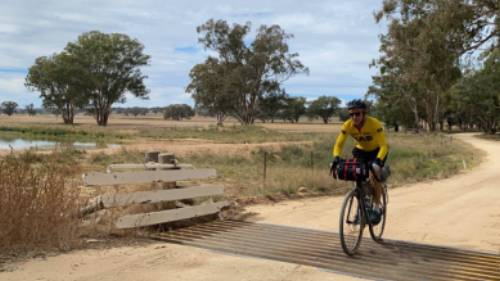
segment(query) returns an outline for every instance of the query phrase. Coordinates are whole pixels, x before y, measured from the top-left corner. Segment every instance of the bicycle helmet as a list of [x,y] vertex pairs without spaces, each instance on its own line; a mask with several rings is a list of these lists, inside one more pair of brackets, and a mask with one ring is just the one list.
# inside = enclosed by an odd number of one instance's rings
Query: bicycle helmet
[[366,110],[367,108],[367,106],[365,102],[360,99],[355,99],[347,103],[347,106],[348,110],[355,109],[359,109]]

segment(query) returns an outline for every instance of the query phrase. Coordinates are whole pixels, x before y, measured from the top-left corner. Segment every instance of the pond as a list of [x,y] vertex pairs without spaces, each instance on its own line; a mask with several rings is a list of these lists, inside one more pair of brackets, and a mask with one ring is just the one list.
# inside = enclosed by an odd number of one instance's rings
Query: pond
[[0,150],[10,149],[19,150],[27,149],[31,148],[38,149],[44,149],[49,150],[61,145],[66,146],[70,146],[76,149],[82,150],[83,149],[108,148],[115,148],[120,146],[116,144],[105,144],[93,142],[61,142],[46,140],[32,140],[20,138],[8,139],[4,139],[0,138]]

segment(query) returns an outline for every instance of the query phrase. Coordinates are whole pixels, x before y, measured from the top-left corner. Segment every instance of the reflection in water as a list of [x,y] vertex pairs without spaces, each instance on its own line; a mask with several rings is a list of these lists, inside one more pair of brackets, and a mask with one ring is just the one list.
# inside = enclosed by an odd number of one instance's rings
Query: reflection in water
[[59,145],[70,146],[76,149],[83,149],[106,148],[112,148],[120,146],[116,144],[98,144],[94,142],[61,142],[42,140],[29,140],[18,138],[16,139],[0,139],[0,150],[9,149],[19,150],[32,148],[39,149],[52,149]]

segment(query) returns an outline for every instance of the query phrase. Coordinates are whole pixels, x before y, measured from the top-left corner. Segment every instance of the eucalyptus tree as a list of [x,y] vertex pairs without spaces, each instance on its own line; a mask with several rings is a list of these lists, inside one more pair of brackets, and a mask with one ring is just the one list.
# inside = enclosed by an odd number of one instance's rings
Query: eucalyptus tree
[[16,111],[16,109],[18,106],[18,104],[16,102],[12,101],[4,101],[0,106],[0,111],[5,114],[9,116],[13,115]]
[[453,102],[451,109],[455,112],[457,116],[474,123],[486,133],[495,134],[500,126],[500,48],[497,48],[488,54],[483,67],[479,70],[471,71],[452,88],[451,95]]
[[388,33],[381,36],[381,57],[372,64],[379,68],[380,72],[374,78],[373,86],[368,92],[380,97],[384,96],[386,100],[396,101],[406,105],[414,113],[415,125],[423,118],[428,125],[429,130],[433,131],[444,116],[446,95],[450,88],[461,78],[460,61],[463,55],[474,50],[498,37],[500,31],[498,14],[500,7],[498,1],[488,0],[462,0],[458,1],[444,0],[385,0],[381,11],[375,15],[378,22],[385,17],[389,24]]
[[31,103],[25,106],[25,110],[28,115],[32,116],[36,115],[36,110],[33,103]]
[[257,114],[258,118],[264,122],[269,120],[273,123],[275,119],[279,118],[286,104],[286,100],[290,97],[283,91],[282,92],[274,93],[261,98],[259,101],[258,113]]
[[216,55],[208,57],[205,62],[194,66],[190,73],[191,81],[187,88],[194,98],[197,108],[207,107],[214,113],[221,115],[229,114],[245,125],[253,124],[259,111],[260,103],[268,96],[282,92],[282,83],[294,75],[301,73],[308,73],[308,69],[298,60],[298,53],[290,53],[287,41],[294,36],[287,33],[278,25],[267,26],[263,25],[259,27],[252,42],[247,44],[245,39],[251,29],[250,23],[229,25],[226,21],[209,19],[205,24],[198,27],[196,31],[200,34],[199,41],[206,49],[213,51]]
[[81,72],[75,64],[74,60],[67,52],[62,52],[48,57],[44,56],[37,58],[34,64],[29,68],[28,73],[25,79],[25,85],[33,91],[38,90],[43,103],[44,108],[54,110],[61,114],[65,124],[74,124],[75,109],[83,107],[87,104],[89,98],[82,94],[79,79]]
[[338,112],[341,101],[337,97],[331,96],[321,96],[315,100],[311,102],[307,109],[307,115],[310,117],[320,117],[326,125],[330,119],[334,114]]
[[281,115],[284,120],[288,120],[292,123],[298,123],[301,116],[303,116],[306,112],[306,99],[303,97],[289,97],[285,99],[283,107],[280,115]]
[[141,71],[141,67],[149,64],[150,56],[143,53],[144,47],[139,41],[124,34],[116,33],[107,34],[96,31],[92,31],[79,36],[76,42],[69,42],[64,50],[72,57],[74,65],[79,71],[78,80],[78,84],[82,93],[88,100],[90,110],[94,115],[98,125],[106,127],[113,103],[125,103],[125,93],[130,93],[136,97],[143,98],[147,98],[149,92],[144,83],[144,79],[147,78]]
[[164,119],[171,119],[179,121],[183,119],[189,119],[195,115],[195,112],[189,105],[185,104],[174,104],[167,106],[164,111]]

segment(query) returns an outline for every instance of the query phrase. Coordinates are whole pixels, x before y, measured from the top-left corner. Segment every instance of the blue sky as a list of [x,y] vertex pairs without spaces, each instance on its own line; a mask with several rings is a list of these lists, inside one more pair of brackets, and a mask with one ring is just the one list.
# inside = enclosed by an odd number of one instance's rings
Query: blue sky
[[189,82],[189,71],[195,64],[203,62],[208,54],[197,42],[196,27],[211,18],[225,20],[231,23],[244,23],[250,21],[254,30],[262,24],[279,24],[285,31],[294,35],[289,44],[291,51],[300,53],[300,59],[310,70],[310,75],[298,75],[285,82],[286,91],[293,96],[305,96],[309,101],[321,95],[333,95],[345,100],[363,96],[371,82],[371,76],[376,72],[368,66],[372,59],[378,58],[378,35],[386,30],[385,24],[376,24],[373,18],[373,12],[381,7],[381,0],[321,1],[248,1],[212,1],[109,0],[105,1],[3,0],[0,12],[0,101],[14,100],[22,107],[31,102],[40,107],[39,93],[27,90],[24,85],[25,74],[37,57],[49,55],[62,50],[69,41],[75,41],[81,33],[94,30],[125,33],[145,44],[145,53],[151,56],[151,64],[142,70],[149,77],[145,82],[150,91],[149,100],[143,100],[128,96],[126,104],[117,106],[164,106],[175,103],[194,103],[184,89]]

